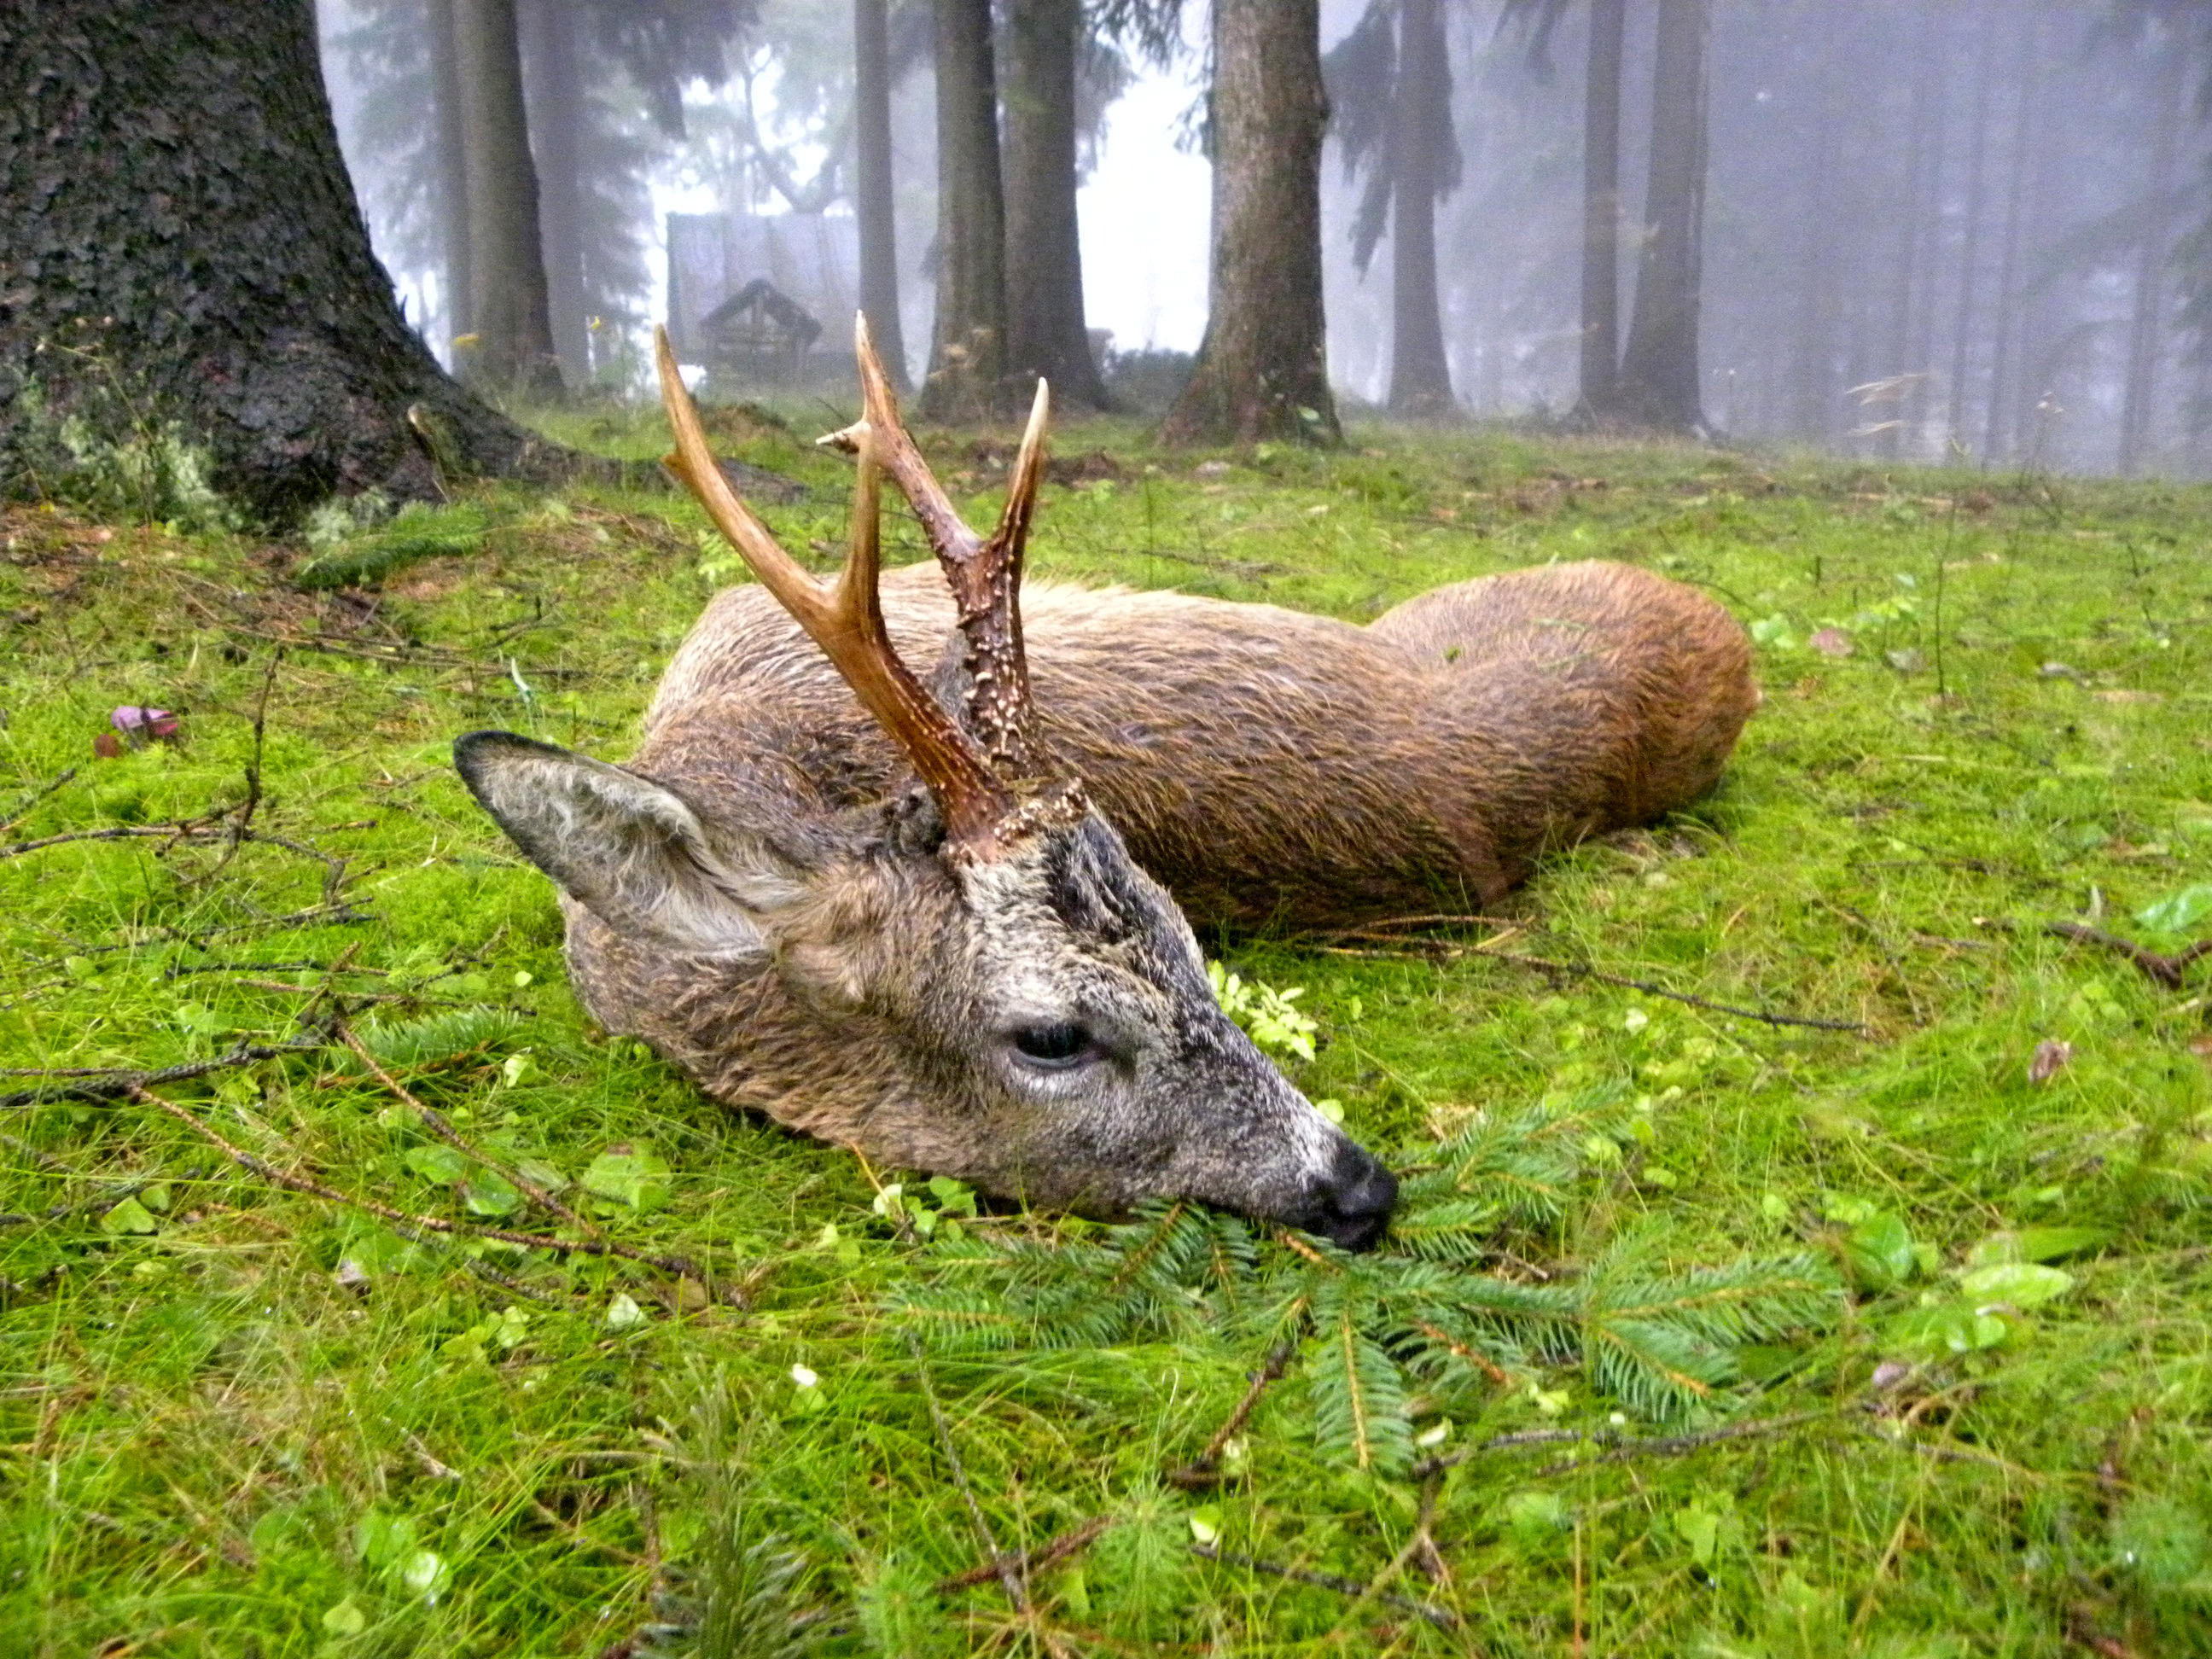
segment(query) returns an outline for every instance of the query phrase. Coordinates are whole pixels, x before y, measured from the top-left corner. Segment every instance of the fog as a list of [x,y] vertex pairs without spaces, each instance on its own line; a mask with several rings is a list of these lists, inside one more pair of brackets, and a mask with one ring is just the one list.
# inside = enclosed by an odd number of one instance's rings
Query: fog
[[[1727,441],[2003,468],[2201,476],[2212,469],[2212,362],[2199,343],[2212,315],[2212,187],[2197,49],[2205,38],[2190,8],[2125,0],[1714,0],[1702,317],[1705,416]],[[767,1],[727,44],[726,76],[677,77],[680,133],[642,75],[588,30],[579,142],[592,172],[582,224],[571,375],[616,390],[641,383],[642,331],[675,309],[678,336],[752,266],[823,319],[851,304],[850,8]],[[1501,22],[1498,0],[1446,5],[1460,183],[1437,207],[1439,297],[1455,398],[1470,417],[1560,419],[1577,405],[1585,6],[1570,3],[1547,40]],[[1164,64],[1127,46],[1097,76],[1080,204],[1086,319],[1119,351],[1195,349],[1206,324],[1210,189],[1202,144],[1204,7],[1182,17],[1182,52]],[[450,350],[420,0],[324,0],[325,70],[374,242],[427,339]],[[928,351],[935,159],[926,6],[892,10],[900,307],[913,371]],[[1322,176],[1331,377],[1352,407],[1384,396],[1392,348],[1389,234],[1358,270],[1350,235],[1361,189],[1332,142]],[[1631,0],[1622,116],[1623,284],[1632,284],[1650,103],[1652,5]],[[588,0],[524,0],[526,79],[545,78],[526,14],[592,9]],[[1323,47],[1351,32],[1368,0],[1324,0]],[[670,289],[672,228],[698,252]]]

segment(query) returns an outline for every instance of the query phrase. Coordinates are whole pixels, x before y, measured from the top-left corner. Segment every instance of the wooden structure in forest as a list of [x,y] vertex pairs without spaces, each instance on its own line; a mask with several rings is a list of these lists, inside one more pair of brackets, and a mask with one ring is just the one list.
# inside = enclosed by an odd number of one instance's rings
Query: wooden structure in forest
[[[858,305],[858,222],[850,216],[813,214],[668,215],[668,331],[680,358],[727,372],[741,380],[784,385],[804,382],[812,372],[809,349],[820,332],[842,338]],[[824,357],[822,372],[833,373],[833,363]]]

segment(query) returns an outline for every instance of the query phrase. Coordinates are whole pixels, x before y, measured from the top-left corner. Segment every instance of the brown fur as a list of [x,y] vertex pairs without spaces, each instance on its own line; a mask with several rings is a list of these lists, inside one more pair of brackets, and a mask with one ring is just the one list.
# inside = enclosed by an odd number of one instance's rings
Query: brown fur
[[[1043,732],[1145,866],[1196,921],[1318,927],[1502,897],[1545,850],[1655,817],[1709,791],[1758,699],[1747,638],[1725,609],[1691,588],[1624,564],[1589,562],[1518,571],[1449,586],[1412,599],[1364,629],[1324,617],[1176,594],[1031,584],[1023,595],[1024,631]],[[750,585],[718,594],[678,652],[653,704],[634,769],[694,791],[775,793],[829,811],[883,798],[904,774],[900,757],[766,592]],[[919,565],[885,574],[882,605],[902,657],[917,664],[947,659],[953,610],[933,567]]]

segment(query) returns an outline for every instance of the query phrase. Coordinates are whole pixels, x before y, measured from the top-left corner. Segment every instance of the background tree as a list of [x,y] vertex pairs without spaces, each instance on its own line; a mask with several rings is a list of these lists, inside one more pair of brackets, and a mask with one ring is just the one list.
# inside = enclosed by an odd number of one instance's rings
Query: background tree
[[1104,407],[1107,399],[1085,325],[1077,204],[1079,127],[1078,63],[1088,32],[1080,0],[1011,0],[1007,15],[1008,61],[1005,99],[1007,366],[1018,389],[1039,375],[1049,380],[1060,401]]
[[1214,70],[1212,94],[1214,226],[1208,323],[1191,380],[1166,418],[1163,434],[1175,442],[1249,442],[1270,437],[1335,442],[1341,437],[1327,374],[1322,273],[1319,161],[1328,111],[1320,62],[1317,0],[1216,0],[1212,9]]
[[893,82],[886,0],[854,0],[855,179],[854,203],[858,223],[860,299],[878,350],[897,390],[906,391],[907,361],[900,310],[896,246],[896,198],[890,103]]
[[465,378],[479,386],[532,398],[558,399],[564,390],[554,344],[539,223],[538,185],[527,126],[514,0],[455,0],[454,21],[470,232],[469,260],[475,347],[458,359]]
[[215,489],[252,514],[281,523],[331,495],[377,489],[397,499],[429,496],[437,486],[420,432],[429,428],[453,464],[491,472],[544,471],[560,455],[483,406],[447,378],[402,317],[366,234],[336,141],[307,0],[179,11],[154,0],[83,0],[0,11],[0,476],[12,487],[33,486],[70,458],[57,444],[62,420],[96,442],[171,441],[205,453]]
[[990,0],[933,0],[939,202],[934,340],[921,408],[926,415],[940,419],[989,411],[1004,400],[1006,356],[1006,213],[1000,150],[997,83]]
[[1634,308],[1619,384],[1619,406],[1628,418],[1656,428],[1698,434],[1705,433],[1699,349],[1705,198],[1707,165],[1711,0],[1659,0],[1649,177]]
[[1365,179],[1351,229],[1355,268],[1364,274],[1388,222],[1392,243],[1392,348],[1389,407],[1395,413],[1419,416],[1445,412],[1454,405],[1438,295],[1435,205],[1459,184],[1461,159],[1452,124],[1449,60],[1441,0],[1373,0],[1358,24],[1323,61],[1331,106],[1331,131],[1340,143],[1347,179]]

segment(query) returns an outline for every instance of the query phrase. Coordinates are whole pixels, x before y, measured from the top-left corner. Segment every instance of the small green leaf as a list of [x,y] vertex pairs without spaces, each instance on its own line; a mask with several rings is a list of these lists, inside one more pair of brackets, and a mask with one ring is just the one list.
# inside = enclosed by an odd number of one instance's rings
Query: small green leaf
[[2073,1275],[2057,1268],[2026,1262],[1999,1263],[1972,1270],[1963,1276],[1960,1285],[1967,1297],[1978,1306],[2002,1304],[2021,1309],[2036,1306],[2065,1294],[2074,1285]]
[[2178,934],[2193,928],[2197,923],[2212,915],[2212,884],[2199,884],[2177,891],[2137,912],[2136,919],[2146,928],[2160,933]]
[[611,1298],[603,1321],[608,1329],[618,1332],[633,1328],[647,1322],[647,1316],[635,1300],[625,1293],[617,1292]]
[[615,1145],[592,1160],[581,1179],[584,1188],[595,1194],[643,1212],[663,1207],[670,1199],[669,1167],[647,1141]]
[[405,1152],[405,1162],[410,1168],[425,1178],[444,1185],[460,1182],[469,1170],[469,1160],[453,1146],[434,1143],[411,1147]]
[[461,1191],[466,1208],[473,1214],[489,1217],[504,1217],[520,1210],[524,1201],[523,1194],[504,1176],[489,1169],[477,1169],[462,1183]]
[[157,1222],[137,1198],[127,1198],[108,1209],[100,1220],[102,1230],[112,1236],[150,1234],[157,1231]]
[[324,1613],[320,1623],[327,1633],[337,1637],[349,1637],[360,1634],[368,1627],[367,1615],[349,1596],[333,1605]]
[[538,1159],[526,1158],[517,1160],[515,1166],[521,1176],[540,1189],[550,1194],[558,1194],[571,1184],[567,1177],[555,1166]]
[[2097,1249],[2108,1242],[2110,1235],[2106,1230],[2085,1227],[2046,1227],[1996,1232],[1975,1244],[1967,1254],[1965,1264],[1970,1268],[2017,1262],[2047,1262]]
[[1844,1239],[1846,1256],[1854,1279],[1865,1290],[1875,1292],[1889,1291],[1910,1279],[1917,1264],[1914,1242],[1903,1219],[1891,1212],[1877,1212],[1854,1225]]

